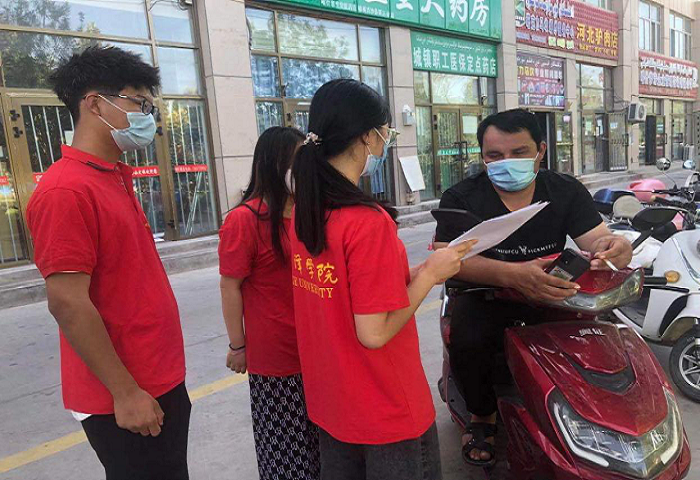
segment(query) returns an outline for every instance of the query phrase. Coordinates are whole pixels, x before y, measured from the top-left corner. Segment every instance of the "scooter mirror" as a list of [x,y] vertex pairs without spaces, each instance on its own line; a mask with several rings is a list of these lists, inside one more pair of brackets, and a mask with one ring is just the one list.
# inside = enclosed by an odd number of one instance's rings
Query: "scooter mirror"
[[657,160],[656,165],[657,169],[661,171],[665,171],[670,169],[671,167],[671,162],[668,158],[662,157]]
[[695,161],[691,159],[692,160],[686,160],[683,164],[683,169],[691,170],[695,170],[696,168],[696,163]]

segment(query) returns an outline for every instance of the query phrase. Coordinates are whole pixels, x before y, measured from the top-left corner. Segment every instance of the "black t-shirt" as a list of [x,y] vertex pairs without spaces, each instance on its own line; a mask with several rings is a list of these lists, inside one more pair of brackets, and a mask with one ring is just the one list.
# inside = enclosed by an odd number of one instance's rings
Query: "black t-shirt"
[[[548,201],[549,205],[502,243],[482,254],[486,257],[509,262],[526,261],[561,252],[565,246],[567,235],[575,239],[601,224],[601,218],[587,189],[576,178],[546,170],[540,170],[537,176],[533,202]],[[440,202],[440,208],[449,208],[467,210],[484,221],[510,212],[502,201],[485,172],[481,172],[478,176],[466,179],[455,185],[444,193]],[[448,242],[456,238],[464,232],[438,222],[435,241]]]

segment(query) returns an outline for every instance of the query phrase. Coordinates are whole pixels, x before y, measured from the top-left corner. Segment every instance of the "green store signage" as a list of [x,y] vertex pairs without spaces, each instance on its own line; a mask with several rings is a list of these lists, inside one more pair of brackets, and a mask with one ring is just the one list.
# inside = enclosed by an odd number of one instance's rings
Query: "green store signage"
[[411,37],[413,66],[415,70],[421,70],[479,76],[497,77],[497,51],[495,45],[461,39],[444,37],[411,31]]
[[361,17],[385,20],[392,23],[406,24],[462,33],[494,40],[500,40],[502,36],[501,9],[501,0],[270,0],[278,3],[299,5],[327,11],[334,11]]

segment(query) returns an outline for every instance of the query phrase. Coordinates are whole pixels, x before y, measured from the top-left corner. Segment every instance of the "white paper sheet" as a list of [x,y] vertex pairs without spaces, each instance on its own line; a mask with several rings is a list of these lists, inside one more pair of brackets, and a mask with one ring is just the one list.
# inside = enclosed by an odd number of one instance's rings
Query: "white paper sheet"
[[421,191],[426,189],[422,172],[419,160],[417,156],[411,156],[407,157],[401,157],[399,158],[403,171],[404,175],[411,190],[413,192]]
[[505,240],[542,210],[549,205],[549,202],[539,202],[511,213],[482,222],[448,244],[452,246],[469,239],[477,239],[478,243],[473,248],[464,258],[469,258],[477,255],[491,248],[496,246]]

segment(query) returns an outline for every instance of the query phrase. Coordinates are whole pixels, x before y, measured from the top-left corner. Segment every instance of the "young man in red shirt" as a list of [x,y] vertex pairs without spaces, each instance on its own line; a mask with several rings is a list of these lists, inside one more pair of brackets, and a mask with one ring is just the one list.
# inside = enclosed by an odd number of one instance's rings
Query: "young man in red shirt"
[[160,83],[158,70],[142,61],[139,56],[113,47],[90,47],[58,68],[50,78],[55,92],[71,112],[76,127],[72,146],[62,146],[62,158],[47,170],[27,207],[27,217],[35,247],[35,261],[46,282],[48,308],[60,327],[61,370],[64,405],[81,422],[90,443],[105,468],[107,479],[188,480],[187,443],[191,405],[185,386],[185,358],[178,307],[154,243],[146,217],[134,195],[131,168],[119,161],[123,152],[144,148],[152,142],[156,131],[153,96]]

